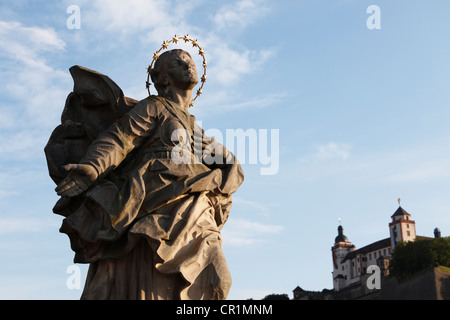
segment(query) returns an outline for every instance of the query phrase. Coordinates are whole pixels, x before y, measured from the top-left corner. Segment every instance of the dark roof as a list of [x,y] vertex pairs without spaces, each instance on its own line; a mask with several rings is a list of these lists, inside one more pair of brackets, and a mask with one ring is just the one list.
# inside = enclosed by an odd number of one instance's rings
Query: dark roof
[[348,242],[348,238],[343,234],[343,228],[344,227],[340,226],[338,228],[338,235],[335,239],[335,243],[342,242]]
[[346,255],[343,261],[347,261],[346,260],[355,258],[357,254],[364,254],[377,250],[388,247],[391,245],[391,238],[389,237],[390,238],[383,239],[368,245],[357,250],[351,252]]
[[415,240],[434,240],[434,238],[432,237],[423,236],[417,235]]
[[399,207],[391,217],[402,215],[409,215],[409,216],[411,215],[407,212],[401,207]]

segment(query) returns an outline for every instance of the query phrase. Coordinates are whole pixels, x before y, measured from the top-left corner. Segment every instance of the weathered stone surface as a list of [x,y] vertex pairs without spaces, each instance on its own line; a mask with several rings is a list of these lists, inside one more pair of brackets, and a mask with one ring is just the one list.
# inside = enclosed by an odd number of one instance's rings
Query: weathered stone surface
[[[82,299],[226,299],[231,285],[231,279],[222,249],[221,228],[227,220],[231,207],[232,195],[243,182],[243,173],[239,162],[225,148],[206,136],[188,111],[193,89],[198,81],[195,65],[189,54],[181,50],[170,50],[160,56],[152,73],[152,80],[158,90],[158,96],[151,96],[139,102],[124,96],[122,91],[111,79],[97,72],[76,66],[70,70],[75,82],[74,91],[68,96],[62,117],[62,124],[55,129],[45,149],[50,175],[57,185],[56,190],[61,197],[52,211],[65,217],[60,230],[68,235],[75,255],[74,262],[90,264]],[[208,157],[224,160],[212,162],[205,161]],[[174,138],[174,132],[181,133]]]

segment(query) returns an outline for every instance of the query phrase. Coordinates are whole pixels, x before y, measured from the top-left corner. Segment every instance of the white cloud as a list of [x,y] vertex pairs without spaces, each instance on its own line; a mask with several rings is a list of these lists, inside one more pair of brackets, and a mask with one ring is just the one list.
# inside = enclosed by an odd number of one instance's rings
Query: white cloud
[[300,172],[302,177],[309,180],[327,176],[339,174],[348,169],[348,160],[350,156],[350,145],[342,143],[328,142],[330,143],[316,146],[316,151],[313,153],[299,158],[299,165],[299,170],[295,170]]
[[412,183],[445,182],[450,178],[450,166],[448,160],[450,156],[450,149],[448,145],[448,137],[440,137],[442,138],[424,142],[395,149],[385,150],[375,152],[362,156],[355,157],[351,162],[350,169],[354,172],[353,176],[362,178],[364,180],[386,185],[403,184],[411,186]]
[[276,203],[264,203],[248,200],[241,198],[237,197],[233,197],[233,204],[241,207],[247,211],[248,212],[250,211],[254,213],[266,216],[269,215],[271,206],[272,207],[277,207],[280,205]]
[[241,77],[241,76],[250,74],[260,69],[271,57],[275,55],[276,49],[274,48],[268,48],[261,50],[235,49],[231,47],[228,43],[224,43],[216,33],[211,33],[206,40],[208,53],[210,57],[208,60],[209,62],[209,72],[213,77],[214,81],[217,81],[219,84],[228,86],[237,82]]
[[[250,97],[243,95],[239,95],[242,93],[234,93],[230,91],[222,90],[220,91],[214,92],[214,94],[207,94],[203,95],[196,106],[196,114],[198,118],[210,116],[211,114],[210,110],[214,110],[215,113],[227,112],[240,110],[257,109],[261,109],[271,107],[279,107],[284,98],[286,98],[286,94],[282,93],[266,93],[256,97]],[[204,92],[206,93],[206,88]]]
[[331,177],[339,177],[340,181],[345,181],[360,184],[392,185],[410,185],[414,183],[444,182],[450,178],[450,167],[449,163],[450,151],[448,144],[449,137],[442,137],[431,141],[426,141],[404,146],[394,149],[379,149],[375,148],[371,151],[366,153],[356,152],[351,152],[352,147],[348,144],[331,142],[317,147],[315,152],[300,158],[292,165],[296,168],[291,170],[284,169],[288,172],[296,172],[296,176],[302,180],[312,181],[319,179],[327,179]]
[[242,219],[230,219],[222,231],[224,242],[228,245],[251,245],[259,242],[266,241],[267,235],[271,235],[280,233],[284,229],[282,226],[276,225],[264,224],[259,222]]
[[[130,0],[125,3],[119,0],[98,0],[94,2],[83,0],[78,1],[81,11],[82,23],[81,28],[85,25],[94,26],[103,30],[114,32],[121,36],[136,32],[151,31],[147,35],[151,35],[153,41],[161,42],[166,38],[187,30],[192,34],[199,27],[188,22],[191,12],[201,10],[205,0],[178,1],[152,0]],[[214,25],[214,29],[222,30],[231,27],[237,27],[244,28],[267,14],[269,10],[263,0],[241,0],[230,2],[218,8],[211,20]],[[67,0],[65,4],[70,5],[71,1]]]
[[24,268],[25,262],[20,267],[24,269],[14,274],[2,274],[0,277],[0,300],[62,300],[66,299],[75,300],[79,299],[81,292],[78,290],[71,290],[67,289],[66,285],[67,274],[59,270],[55,273],[52,273],[53,270],[49,271],[53,266],[42,269],[33,265],[26,268]]
[[185,2],[178,2],[159,0],[130,0],[125,2],[118,0],[98,0],[94,2],[85,0],[87,1],[80,1],[80,6],[82,18],[81,29],[86,28],[91,28],[100,29],[104,32],[113,32],[119,38],[126,39],[133,35],[137,35],[143,43],[160,43],[187,29],[191,34],[194,28],[187,24],[186,17],[188,12],[194,9],[199,1],[189,2],[190,6]]
[[264,1],[252,0],[242,0],[232,3],[228,3],[220,8],[216,13],[213,18],[214,23],[219,29],[223,29],[233,27],[244,27],[267,14],[269,10],[265,5]]
[[56,229],[60,227],[60,222],[54,219],[46,218],[48,219],[25,217],[2,217],[0,220],[0,234],[11,234],[35,232],[39,232],[45,230],[49,228]]
[[399,165],[396,170],[389,175],[385,177],[380,179],[383,183],[402,183],[425,182],[444,180],[450,179],[450,166],[447,159],[440,161],[431,161],[424,163],[419,163],[404,165]]
[[331,142],[325,145],[321,145],[317,147],[317,153],[315,153],[315,157],[322,160],[323,159],[327,160],[330,159],[340,159],[345,160],[349,158],[350,154],[350,146],[347,144],[342,144]]
[[6,111],[5,118],[0,121],[2,123],[7,121],[14,124],[24,124],[35,129],[44,127],[51,123],[55,123],[60,116],[65,99],[68,93],[66,88],[69,83],[70,75],[51,66],[49,60],[53,52],[60,52],[65,50],[65,42],[61,40],[53,29],[34,27],[27,27],[16,21],[9,22],[0,21],[0,51],[3,58],[3,67],[0,72],[1,78],[9,80],[2,83],[0,91],[4,99],[0,107]]
[[3,161],[8,160],[32,160],[36,158],[36,155],[43,157],[43,150],[49,138],[50,133],[47,132],[40,129],[31,129],[11,130],[4,132],[0,141],[0,156]]
[[13,108],[9,108],[5,106],[2,106],[1,110],[0,121],[0,127],[4,130],[10,129],[14,128],[15,124],[16,116],[15,116]]
[[[225,27],[230,24],[236,25],[237,21],[243,29],[268,12],[263,1],[240,0],[220,7],[215,14],[212,28],[206,25],[190,19],[189,13],[196,10],[200,10],[204,1],[189,1],[131,0],[126,2],[114,0],[99,0],[94,2],[82,1],[80,6],[82,14],[82,30],[92,28],[114,33],[116,37],[126,41],[137,37],[140,41],[142,51],[150,48],[149,56],[156,51],[164,40],[170,40],[175,34],[180,35],[188,34],[192,37],[198,39],[205,50],[208,63],[208,82],[216,82],[221,86],[235,84],[241,77],[260,69],[277,51],[273,48],[266,48],[259,50],[249,50],[242,46],[238,47],[229,41],[234,38]],[[117,50],[113,48],[123,45],[123,40],[106,44],[109,50]],[[95,34],[91,37],[86,34],[85,41],[89,42],[97,41]],[[201,65],[196,59],[197,67]],[[182,41],[177,47],[183,46]]]
[[20,23],[15,21],[0,21],[0,48],[4,55],[24,63],[29,67],[37,66],[42,67],[43,65],[41,59],[37,57],[39,53],[57,50],[64,50],[66,45],[65,42],[59,39],[55,31],[49,28],[29,27],[24,26]]

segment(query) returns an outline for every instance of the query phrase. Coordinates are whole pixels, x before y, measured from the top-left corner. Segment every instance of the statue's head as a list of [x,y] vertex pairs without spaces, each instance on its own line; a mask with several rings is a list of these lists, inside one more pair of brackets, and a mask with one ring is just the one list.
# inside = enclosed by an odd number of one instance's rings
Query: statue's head
[[154,67],[150,72],[151,79],[159,95],[164,95],[168,87],[171,86],[184,90],[189,90],[193,89],[199,80],[195,63],[189,53],[180,49],[174,49],[162,53],[156,61]]

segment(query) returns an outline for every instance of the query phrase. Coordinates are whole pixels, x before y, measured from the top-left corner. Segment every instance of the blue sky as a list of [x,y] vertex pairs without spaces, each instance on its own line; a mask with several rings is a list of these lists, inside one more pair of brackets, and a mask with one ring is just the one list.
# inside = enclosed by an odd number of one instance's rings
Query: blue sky
[[[190,34],[205,48],[208,65],[208,78],[201,96],[191,110],[204,129],[210,129],[279,130],[279,170],[273,175],[261,175],[262,163],[250,164],[246,155],[239,155],[247,179],[235,195],[230,218],[223,230],[224,250],[234,280],[229,299],[259,299],[270,293],[291,293],[296,286],[313,291],[332,287],[331,247],[337,232],[339,217],[350,241],[359,247],[389,236],[388,225],[401,197],[403,208],[413,215],[418,235],[430,236],[437,225],[446,237],[450,229],[450,107],[450,25],[448,21],[449,1],[282,0],[277,2],[260,0],[210,1],[202,0],[182,1],[151,0],[107,1],[37,1],[18,0],[0,2],[0,299],[79,299],[81,289],[68,289],[66,282],[73,257],[67,237],[58,231],[62,218],[51,213],[58,198],[48,174],[43,149],[52,131],[58,124],[65,100],[74,86],[68,70],[72,65],[81,65],[106,74],[122,88],[126,96],[138,99],[146,98],[146,68],[163,41],[178,35]],[[369,30],[366,25],[369,5],[378,5],[381,10],[381,29]],[[80,6],[81,29],[67,29],[67,7]],[[87,268],[81,265],[83,282]]]

